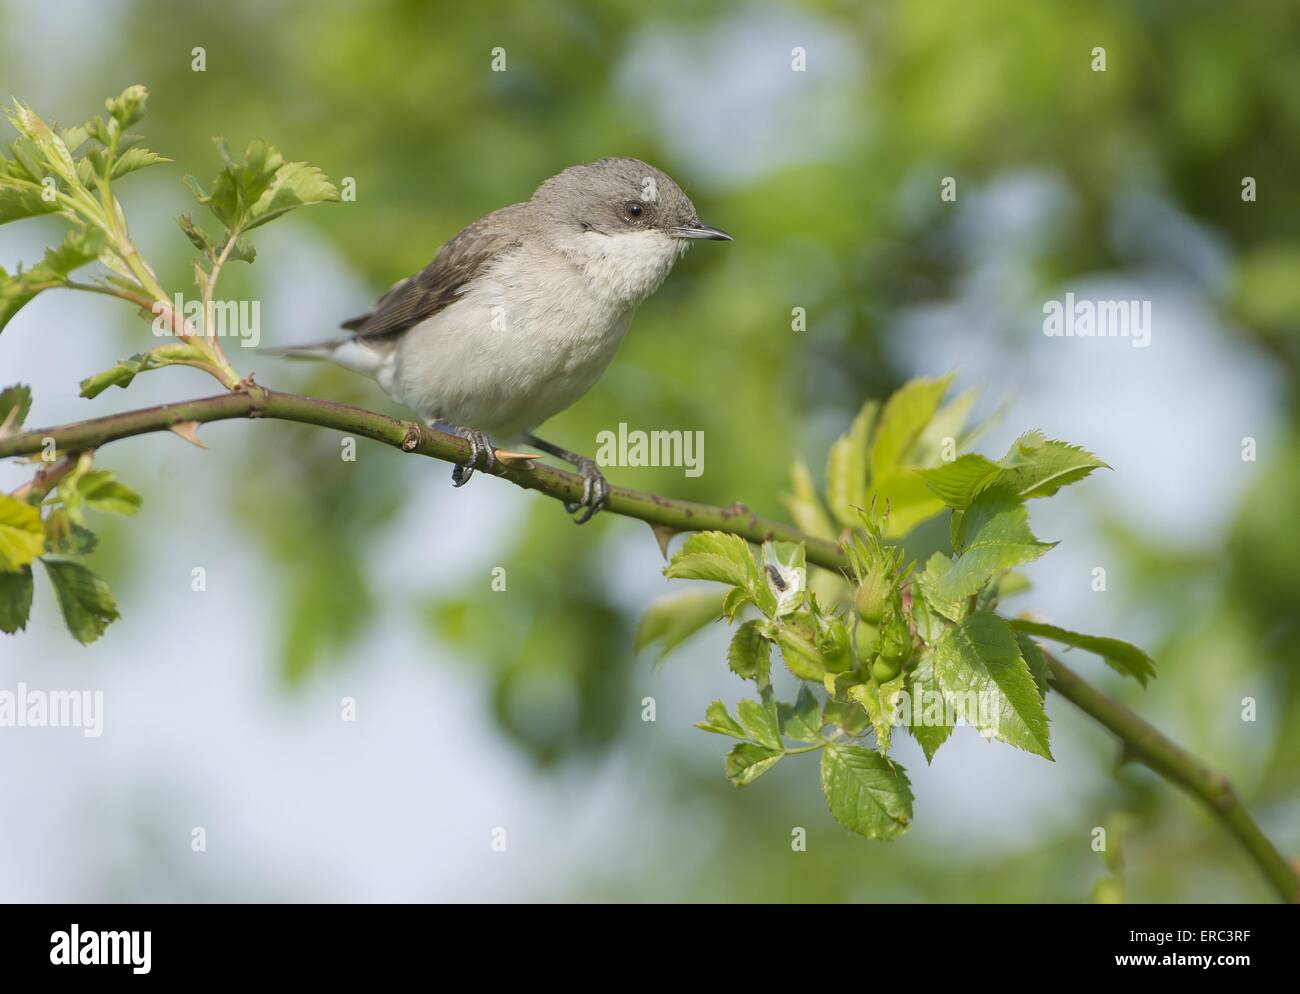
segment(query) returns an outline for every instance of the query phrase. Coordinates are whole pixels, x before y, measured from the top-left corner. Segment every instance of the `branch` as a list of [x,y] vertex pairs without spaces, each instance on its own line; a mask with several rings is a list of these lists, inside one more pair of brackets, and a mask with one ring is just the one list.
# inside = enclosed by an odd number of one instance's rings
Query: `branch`
[[[0,458],[30,454],[41,450],[49,438],[65,453],[93,449],[118,439],[167,430],[183,422],[208,422],[246,418],[268,418],[317,425],[376,440],[399,449],[450,462],[465,462],[471,455],[469,443],[458,436],[352,406],[265,389],[249,381],[228,394],[112,415],[52,428],[27,431],[0,438]],[[1095,689],[1062,663],[1049,656],[1053,688],[1122,740],[1126,756],[1137,760],[1204,803],[1237,839],[1285,902],[1300,903],[1300,877],[1248,814],[1225,776],[1213,771],[1124,706]],[[849,572],[848,556],[836,544],[804,534],[791,526],[763,518],[737,503],[725,508],[674,499],[612,486],[606,510],[672,531],[720,530],[759,543],[771,539],[805,543],[808,561],[837,572]],[[580,499],[584,483],[579,475],[536,462],[499,459],[495,468],[486,472],[562,501]]]
[[[245,418],[269,418],[316,425],[376,440],[400,449],[449,462],[465,462],[471,455],[469,443],[459,436],[351,406],[246,384],[230,394],[127,412],[56,427],[28,431],[0,438],[0,458],[35,453],[43,448],[48,437],[62,452],[93,449],[118,439],[166,430],[182,422],[208,422]],[[830,569],[847,569],[847,561],[834,543],[804,535],[792,526],[758,516],[739,503],[723,508],[611,486],[606,510],[673,531],[722,530],[758,543],[771,539],[806,543],[808,560]],[[579,475],[539,463],[498,460],[495,469],[482,471],[563,501],[580,500],[584,481]]]
[[1264,834],[1240,801],[1226,776],[1209,768],[1200,760],[1170,740],[1128,708],[1092,687],[1066,666],[1048,655],[1052,687],[1117,736],[1123,744],[1123,757],[1139,761],[1204,804],[1237,839],[1285,903],[1300,903],[1300,880],[1295,869]]

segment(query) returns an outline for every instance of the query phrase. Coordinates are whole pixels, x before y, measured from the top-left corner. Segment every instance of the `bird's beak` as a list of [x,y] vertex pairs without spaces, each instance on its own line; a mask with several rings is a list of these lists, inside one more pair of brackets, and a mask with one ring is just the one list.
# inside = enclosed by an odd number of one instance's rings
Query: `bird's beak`
[[696,221],[692,225],[675,227],[668,230],[674,237],[684,239],[727,240],[733,240],[732,236],[721,229]]

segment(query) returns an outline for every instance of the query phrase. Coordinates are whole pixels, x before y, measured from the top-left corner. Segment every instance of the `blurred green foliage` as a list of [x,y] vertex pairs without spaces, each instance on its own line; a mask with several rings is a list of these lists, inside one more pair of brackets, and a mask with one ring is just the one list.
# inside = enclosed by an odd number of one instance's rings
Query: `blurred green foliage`
[[[212,173],[214,132],[238,148],[258,137],[357,185],[357,201],[298,217],[377,293],[424,264],[463,224],[530,191],[563,166],[611,154],[641,156],[681,180],[705,219],[738,236],[723,252],[693,251],[638,315],[614,367],[586,398],[548,427],[548,437],[576,449],[619,420],[705,431],[709,472],[692,480],[671,469],[615,470],[617,483],[782,516],[791,457],[802,452],[814,465],[866,396],[884,396],[903,379],[883,336],[902,308],[950,297],[965,273],[960,242],[934,189],[951,174],[969,191],[1010,171],[1044,169],[1065,183],[1074,206],[1028,244],[1012,246],[1043,296],[1063,278],[1153,262],[1118,255],[1108,227],[1126,196],[1152,190],[1215,233],[1229,254],[1229,281],[1211,296],[1241,347],[1268,357],[1285,374],[1284,425],[1221,548],[1169,547],[1111,526],[1165,639],[1154,648],[1163,674],[1137,703],[1184,710],[1195,733],[1187,744],[1233,770],[1267,825],[1295,824],[1300,748],[1300,407],[1296,391],[1300,349],[1300,7],[1288,0],[1123,2],[790,2],[781,5],[597,2],[456,5],[416,2],[182,5],[152,0],[123,5],[107,50],[49,105],[41,92],[20,94],[65,123],[133,81],[150,86],[149,144],[178,163],[151,170],[150,182]],[[621,742],[641,751],[633,640],[637,611],[609,589],[610,561],[628,535],[652,543],[643,526],[601,518],[577,532],[553,503],[512,493],[524,519],[497,560],[511,578],[508,599],[483,584],[448,594],[431,573],[428,589],[393,591],[369,554],[408,500],[431,501],[428,529],[455,528],[454,508],[492,480],[452,495],[441,468],[376,453],[363,474],[339,462],[337,440],[305,429],[248,429],[231,466],[257,468],[233,479],[225,508],[247,530],[279,582],[285,678],[306,681],[316,666],[342,658],[385,609],[417,611],[428,631],[486,674],[485,706],[538,762],[590,764]],[[621,875],[574,882],[577,895],[716,899],[1087,900],[1103,868],[1076,833],[1041,825],[1012,850],[934,853],[918,835],[885,849],[825,827],[807,854],[773,860],[767,825],[803,823],[820,802],[788,771],[774,771],[761,792],[720,790],[714,767],[667,743],[638,756],[672,786],[674,803],[706,820],[715,848],[688,865],[661,839]],[[683,136],[664,133],[682,91],[629,84],[626,62],[655,33],[706,61],[726,54],[697,40],[738,36],[750,22],[772,24],[771,72],[786,72],[792,34],[834,39],[844,56],[833,148],[805,147],[797,126],[784,138],[799,152],[773,167],[734,172],[682,161]],[[1267,898],[1267,891],[1228,841],[1184,799],[1144,775],[1127,773],[1088,799],[1100,822],[1120,808],[1136,819],[1125,840],[1124,891],[1129,900]],[[258,365],[259,380],[391,411],[376,389],[343,371]],[[1223,699],[1239,685],[1228,677],[1253,681],[1272,716],[1267,747],[1224,722]],[[190,253],[179,230],[158,224],[141,239],[168,287],[188,285]],[[22,88],[20,36],[0,33],[0,91]],[[320,328],[270,327],[263,334],[276,345],[313,337]],[[224,294],[247,293],[258,273],[237,269]],[[1090,731],[1096,767],[1111,762],[1110,742]],[[1088,71],[1092,46],[1107,47],[1107,73]],[[808,309],[809,332],[790,332],[793,305]],[[1241,201],[1242,177],[1256,178],[1259,203]],[[191,46],[205,46],[207,71],[191,71]],[[508,72],[488,71],[495,47],[506,49]],[[265,249],[256,271],[278,264]],[[1054,720],[1076,722],[1058,703]]]

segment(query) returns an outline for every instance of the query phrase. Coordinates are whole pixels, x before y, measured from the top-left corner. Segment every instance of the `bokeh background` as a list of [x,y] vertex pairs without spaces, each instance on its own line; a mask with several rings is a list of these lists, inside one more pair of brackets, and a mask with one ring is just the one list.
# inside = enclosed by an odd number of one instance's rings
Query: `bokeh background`
[[[255,266],[230,266],[222,296],[261,300],[263,341],[282,345],[321,336],[427,260],[460,227],[570,164],[612,154],[640,156],[668,171],[735,243],[696,247],[640,313],[609,374],[546,433],[569,448],[593,450],[596,431],[618,425],[705,431],[705,471],[613,469],[616,483],[779,515],[793,457],[817,464],[864,397],[884,395],[908,377],[958,371],[957,389],[978,386],[982,415],[1006,407],[979,447],[993,456],[1029,427],[1091,447],[1115,468],[1033,508],[1035,532],[1062,545],[1029,571],[1035,587],[1020,603],[1065,626],[1130,638],[1153,650],[1161,675],[1145,692],[1080,655],[1074,666],[1227,772],[1283,851],[1300,853],[1300,409],[1297,404],[1300,318],[1300,8],[1286,0],[1096,2],[646,3],[0,2],[0,89],[62,124],[83,120],[129,83],[150,86],[147,144],[176,160],[119,184],[137,240],[171,289],[190,291],[190,248],[172,218],[191,206],[180,177],[215,173],[214,134],[238,147],[258,136],[357,185],[357,202],[305,210],[260,232]],[[281,423],[209,425],[206,453],[168,435],[117,443],[100,455],[146,498],[138,519],[103,521],[95,566],[110,580],[124,616],[90,649],[69,639],[43,579],[28,632],[0,642],[0,688],[103,689],[106,733],[0,728],[0,900],[650,900],[1087,901],[1108,868],[1090,846],[1094,826],[1125,824],[1123,890],[1132,901],[1258,901],[1272,895],[1227,834],[1192,802],[1139,768],[1115,773],[1115,743],[1064,700],[1049,698],[1055,765],[960,730],[929,767],[909,738],[897,747],[917,791],[915,828],[897,844],[867,843],[837,826],[823,807],[813,760],[788,762],[740,792],[721,778],[725,740],[692,729],[709,700],[744,695],[724,661],[727,632],[709,628],[661,666],[632,647],[640,612],[670,588],[649,529],[608,515],[576,531],[556,504],[486,478],[453,492],[448,467],[360,441],[357,462],[342,462],[337,435]],[[173,368],[86,402],[77,381],[150,342],[147,326],[113,300],[45,293],[0,335],[0,379],[34,384],[36,425],[217,392],[200,373]],[[1065,293],[1153,301],[1153,344],[1043,337],[1042,303]],[[374,385],[345,372],[285,364],[236,349],[235,366],[265,383],[396,412]],[[0,265],[35,259],[58,230],[40,220],[0,227]],[[791,852],[792,827],[807,829],[808,852]],[[341,698],[357,699],[358,721],[340,720]],[[207,852],[190,851],[193,827],[207,829]],[[791,331],[791,308],[807,308],[807,330]],[[955,204],[938,196],[945,176],[957,179]],[[207,570],[207,592],[190,590],[194,566]],[[1090,70],[1093,47],[1106,48],[1106,72]],[[1259,199],[1243,202],[1242,178],[1255,177]],[[657,722],[641,721],[643,698],[656,699]],[[506,853],[489,847],[495,827],[507,829]],[[206,72],[191,71],[193,47],[206,49]]]

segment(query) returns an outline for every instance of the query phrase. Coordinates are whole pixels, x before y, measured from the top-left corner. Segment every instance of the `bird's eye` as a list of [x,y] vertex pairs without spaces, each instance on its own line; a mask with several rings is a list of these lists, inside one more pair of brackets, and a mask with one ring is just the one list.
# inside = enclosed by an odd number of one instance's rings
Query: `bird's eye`
[[631,201],[626,204],[625,209],[628,215],[633,218],[637,218],[641,217],[644,208],[641,204],[635,201]]

